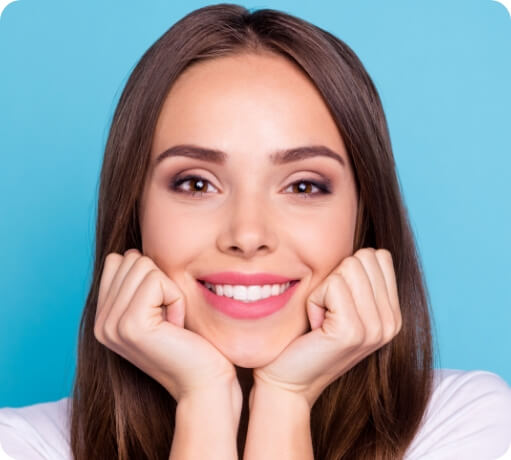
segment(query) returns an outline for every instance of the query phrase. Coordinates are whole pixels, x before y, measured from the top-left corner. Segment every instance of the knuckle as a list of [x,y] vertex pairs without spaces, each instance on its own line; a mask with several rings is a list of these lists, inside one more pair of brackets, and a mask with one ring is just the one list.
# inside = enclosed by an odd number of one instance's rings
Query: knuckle
[[383,249],[378,249],[376,252],[376,254],[384,259],[389,260],[387,261],[392,262],[392,255],[390,251],[386,249],[382,248]]
[[401,316],[400,316],[398,321],[396,329],[394,335],[396,335],[401,331],[402,327],[402,320]]
[[365,329],[361,326],[354,326],[349,328],[346,332],[345,337],[345,342],[350,346],[357,347],[361,345],[365,342],[366,338],[366,333]]
[[340,267],[340,271],[347,270],[353,270],[360,263],[355,256],[350,256],[346,258],[345,258],[342,263]]
[[107,320],[104,324],[103,327],[99,330],[102,330],[102,336],[105,343],[114,343],[115,341],[115,325],[110,324]]
[[129,315],[125,314],[121,318],[118,323],[117,328],[118,334],[121,339],[126,342],[132,342],[135,340],[138,327]]
[[122,257],[120,254],[114,252],[107,254],[107,256],[105,258],[105,264],[108,263],[110,264]]
[[99,325],[100,324],[95,324],[93,331],[94,335],[94,336],[99,342],[103,344],[104,342],[104,341],[101,329]]
[[384,336],[383,329],[380,324],[379,326],[378,326],[374,328],[373,329],[369,335],[368,340],[371,344],[379,343],[383,340]]
[[395,329],[390,327],[387,327],[382,337],[382,341],[385,343],[389,342],[396,334],[395,333]]
[[376,250],[374,248],[370,247],[366,247],[362,248],[357,251],[357,255],[364,257],[372,256],[374,255]]
[[145,278],[148,282],[152,283],[160,280],[160,274],[159,270],[155,269],[153,269],[149,271]]
[[389,324],[390,325],[386,328],[386,332],[384,335],[384,340],[386,343],[390,341],[396,336],[397,336],[401,329],[401,323],[400,319],[397,323]]
[[329,281],[338,285],[343,285],[344,279],[342,273],[338,272],[333,272],[329,277]]
[[[386,342],[390,341],[397,333],[398,327],[398,322],[395,320],[394,315],[389,315],[388,320],[384,323],[383,328],[384,332],[383,336],[383,340]],[[386,311],[390,312],[391,310],[390,305],[386,305]]]
[[337,271],[331,274],[328,278],[328,283],[333,283],[333,287],[338,290],[344,290],[344,286],[349,284],[351,270],[345,266],[341,266]]
[[148,269],[155,269],[155,265],[152,259],[147,256],[143,255],[138,259],[135,263],[138,269],[138,267]]
[[141,257],[140,256],[136,250],[129,250],[124,253],[124,258],[131,261],[132,260],[136,260]]

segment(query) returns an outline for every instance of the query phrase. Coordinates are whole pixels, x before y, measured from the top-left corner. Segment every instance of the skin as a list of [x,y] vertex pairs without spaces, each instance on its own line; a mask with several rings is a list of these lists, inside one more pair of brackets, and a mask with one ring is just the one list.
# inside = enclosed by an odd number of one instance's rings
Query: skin
[[[362,248],[352,254],[358,198],[353,173],[342,138],[319,93],[299,69],[284,59],[273,55],[243,55],[216,59],[194,65],[181,75],[166,98],[156,128],[151,155],[152,160],[171,146],[189,144],[221,150],[229,154],[225,166],[183,157],[170,157],[149,171],[141,199],[140,216],[143,252],[133,249],[108,255],[101,277],[94,333],[97,339],[161,383],[178,402],[177,426],[169,458],[201,458],[214,452],[219,459],[236,458],[236,439],[243,395],[233,364],[254,373],[249,396],[250,415],[244,459],[312,460],[313,456],[309,415],[314,402],[328,385],[373,352],[392,340],[401,328],[400,308],[392,256],[386,249]],[[195,279],[205,274],[226,270],[249,272],[272,272],[301,280],[290,301],[280,311],[261,319],[233,319],[207,306]],[[316,157],[275,167],[267,156],[275,150],[306,145],[325,145],[343,158],[344,166],[332,158]],[[198,174],[203,181],[181,183],[181,191],[203,191],[195,196],[171,189],[172,178],[186,174]],[[323,194],[308,182],[302,190],[298,181],[322,181],[331,180],[330,194]]]
[[[163,151],[174,145],[189,144],[222,150],[228,154],[227,164],[221,165],[184,157],[167,158],[149,173],[141,200],[140,221],[144,254],[152,259],[162,271],[178,285],[186,299],[185,328],[202,336],[216,347],[235,365],[248,368],[260,367],[273,361],[294,339],[311,329],[305,306],[307,296],[345,257],[352,254],[358,196],[353,173],[343,140],[319,92],[299,68],[280,56],[243,54],[198,63],[181,74],[165,100],[155,131],[151,155],[152,162]],[[259,319],[233,319],[211,308],[205,301],[194,280],[201,275],[226,270],[249,272],[271,272],[302,280],[290,302],[275,314]],[[326,145],[344,159],[345,166],[328,157],[315,157],[283,165],[270,164],[269,154],[279,149],[306,145]],[[170,190],[171,179],[180,173],[199,175],[208,182],[187,181],[179,186],[184,191],[204,191],[203,196],[195,197]],[[293,182],[301,180],[318,180],[331,179],[331,193],[322,195],[317,188],[305,182],[308,199]]]

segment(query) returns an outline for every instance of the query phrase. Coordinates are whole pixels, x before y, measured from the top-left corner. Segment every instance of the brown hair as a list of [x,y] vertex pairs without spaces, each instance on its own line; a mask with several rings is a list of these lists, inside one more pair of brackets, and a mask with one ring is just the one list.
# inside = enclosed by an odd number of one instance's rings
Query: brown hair
[[[432,391],[433,351],[427,292],[405,206],[400,192],[386,120],[377,90],[358,57],[345,43],[330,33],[299,18],[271,9],[249,10],[235,4],[217,4],[195,10],[177,22],[151,46],[136,65],[127,82],[115,111],[106,145],[100,179],[93,276],[79,329],[77,369],[72,397],[71,448],[76,460],[103,459],[168,459],[175,425],[176,401],[158,382],[96,340],[93,332],[101,273],[107,255],[112,252],[122,253],[129,248],[141,249],[141,237],[138,220],[138,205],[148,168],[154,130],[164,100],[177,77],[188,67],[198,61],[238,53],[275,53],[298,65],[318,88],[338,127],[353,165],[359,197],[359,205],[354,250],[364,247],[385,248],[393,255],[403,322],[401,331],[393,340],[367,357],[326,388],[311,409],[311,425],[314,457],[323,460],[354,459],[401,459],[417,432]],[[238,435],[238,451],[241,459],[245,440],[248,412],[244,410]]]

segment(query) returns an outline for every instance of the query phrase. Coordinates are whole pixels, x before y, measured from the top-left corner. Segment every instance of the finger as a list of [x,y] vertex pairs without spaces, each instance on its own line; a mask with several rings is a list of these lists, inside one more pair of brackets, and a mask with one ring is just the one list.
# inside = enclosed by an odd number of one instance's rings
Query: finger
[[320,327],[298,337],[283,351],[284,359],[277,358],[274,363],[266,366],[264,373],[275,381],[281,380],[280,375],[287,375],[287,382],[293,382],[292,386],[296,388],[307,387],[319,378],[325,387],[338,376],[345,359],[362,343],[364,336],[364,328],[353,301],[349,287],[340,274],[332,273],[324,280],[310,294],[307,299],[307,309],[309,316],[311,308],[320,308],[324,310],[325,320]]
[[373,291],[374,297],[377,303],[381,300],[389,301],[386,284],[384,277],[379,264],[376,258],[375,249],[371,248],[363,248],[356,252],[354,255],[361,263],[370,281],[371,287]]
[[118,348],[120,356],[129,355],[129,360],[158,381],[164,382],[176,399],[180,398],[179,392],[182,385],[175,382],[180,380],[180,376],[189,375],[193,367],[190,359],[182,359],[203,347],[207,346],[203,339],[191,332],[168,321],[162,321],[161,306],[166,305],[179,311],[178,316],[184,311],[184,299],[182,294],[175,284],[159,269],[150,270],[138,286],[127,307],[118,321],[118,334],[120,341]]
[[317,331],[325,336],[333,338],[337,348],[339,339],[349,342],[356,341],[359,334],[364,334],[362,322],[357,310],[350,288],[340,273],[332,273],[315,289],[312,292],[307,299],[307,310],[313,331],[317,329],[314,323],[314,318],[319,309],[323,310],[324,321],[321,325],[321,329]]
[[[104,335],[105,331],[105,323],[109,316],[111,309],[124,278],[131,266],[141,255],[136,249],[125,251],[124,256],[114,253],[115,257],[110,256],[111,261],[108,265],[105,261],[105,281],[109,281],[103,285],[102,299],[100,303],[100,309],[96,311],[95,328],[95,334]],[[107,335],[110,335],[107,330]]]
[[[149,257],[141,256],[131,260],[131,266],[124,265],[124,270],[129,270],[124,275],[121,286],[119,287],[117,295],[108,310],[108,314],[105,318],[103,328],[106,337],[113,342],[118,342],[118,324],[121,317],[123,315],[139,286],[144,280],[148,273],[156,269],[154,262]],[[160,315],[163,313],[160,308]]]
[[[161,311],[161,307],[164,305],[171,309],[175,308],[177,317],[182,316],[184,311],[184,299],[182,293],[172,281],[162,272],[158,269],[154,269],[146,273],[143,279],[138,285],[127,307],[123,312],[117,323],[118,332],[119,336],[125,340],[135,340],[141,332],[146,333],[160,326],[162,322]],[[180,332],[175,336],[178,340]],[[176,324],[172,324],[177,330]]]
[[317,305],[310,303],[307,309],[307,313],[311,329],[314,330],[322,326],[325,319],[325,310]]
[[123,258],[120,265],[117,270],[112,281],[105,300],[105,304],[110,307],[113,303],[117,297],[122,284],[125,277],[134,263],[143,255],[135,249],[131,249],[124,252]]
[[369,343],[379,343],[383,337],[382,322],[376,302],[370,280],[360,260],[356,256],[345,258],[339,267],[339,271],[348,285],[352,293],[356,308],[364,326],[366,334],[365,341]]
[[394,334],[397,322],[389,298],[386,282],[379,263],[376,257],[376,250],[372,248],[363,248],[353,255],[358,258],[362,264],[368,276],[373,292],[379,314],[382,321],[384,340],[389,340]]
[[375,254],[385,280],[390,303],[397,326],[398,331],[401,327],[402,319],[397,284],[395,271],[392,256],[389,250],[378,250]]
[[98,317],[105,304],[106,297],[111,286],[114,277],[117,271],[123,260],[123,258],[120,254],[114,253],[109,253],[105,259],[101,276],[98,297],[98,302],[96,310],[96,321]]

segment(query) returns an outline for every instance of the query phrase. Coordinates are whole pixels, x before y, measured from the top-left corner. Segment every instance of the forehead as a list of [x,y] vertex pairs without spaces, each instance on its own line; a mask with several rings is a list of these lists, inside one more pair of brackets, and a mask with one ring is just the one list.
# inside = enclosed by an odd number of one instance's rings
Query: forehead
[[318,90],[299,67],[282,56],[267,54],[245,54],[215,58],[192,65],[179,76],[165,99],[155,130],[153,142],[153,156],[175,144],[193,143],[229,152],[262,152],[303,145],[322,144],[340,152],[344,152],[344,144],[332,117]]

